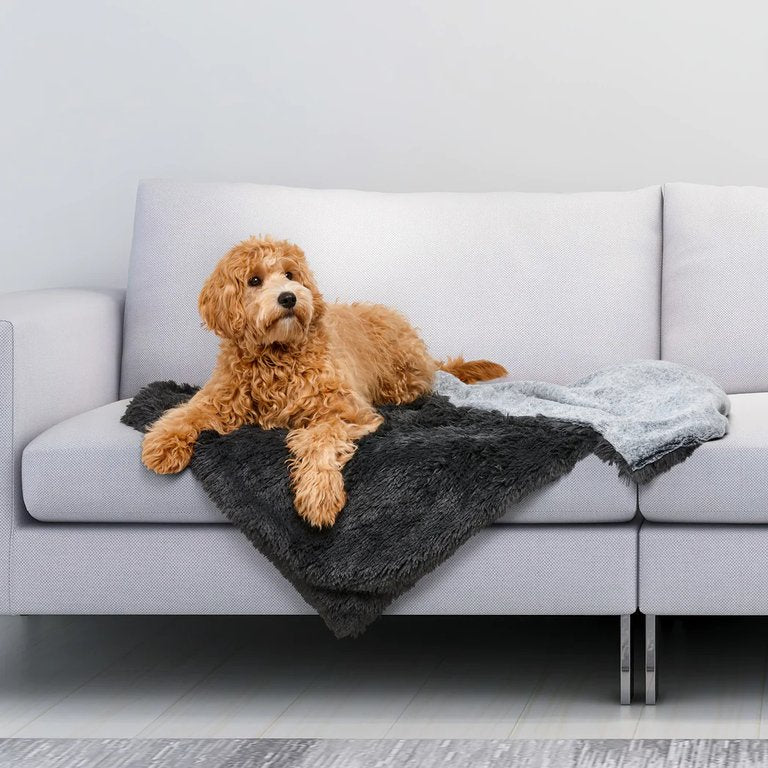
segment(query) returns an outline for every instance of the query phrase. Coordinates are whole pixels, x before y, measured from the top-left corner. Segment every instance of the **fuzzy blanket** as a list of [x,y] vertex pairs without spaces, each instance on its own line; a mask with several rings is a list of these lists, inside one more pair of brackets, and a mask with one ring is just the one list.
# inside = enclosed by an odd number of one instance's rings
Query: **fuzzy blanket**
[[[516,500],[569,472],[579,460],[592,453],[618,466],[620,474],[630,476],[632,470],[620,453],[590,424],[550,418],[539,415],[508,416],[498,411],[454,406],[445,396],[434,394],[410,405],[381,408],[385,422],[374,435],[365,436],[343,472],[349,500],[333,528],[319,532],[305,524],[294,510],[286,461],[285,430],[265,430],[249,425],[225,436],[209,431],[200,436],[189,468],[222,512],[267,556],[339,637],[360,634],[397,597],[442,562],[476,532],[501,517]],[[172,382],[154,382],[139,392],[129,405],[121,421],[142,432],[166,410],[187,400],[197,389]],[[657,464],[645,464],[646,477],[665,470],[670,466],[663,456]]]
[[729,400],[724,391],[708,377],[688,367],[666,361],[640,360],[605,368],[568,386],[536,381],[496,381],[468,386],[448,373],[438,372],[434,391],[447,397],[454,405],[499,411],[512,416],[542,415],[560,420],[590,425],[599,432],[622,458],[617,462],[621,476],[638,483],[644,483],[656,476],[662,468],[668,469],[686,458],[700,443],[725,436],[728,428]]

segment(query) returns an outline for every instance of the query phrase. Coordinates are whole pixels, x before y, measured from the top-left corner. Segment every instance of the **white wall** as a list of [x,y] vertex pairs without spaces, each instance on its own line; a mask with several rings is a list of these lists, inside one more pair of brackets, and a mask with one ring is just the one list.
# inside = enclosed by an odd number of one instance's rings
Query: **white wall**
[[167,177],[391,190],[573,190],[630,188],[671,180],[768,185],[768,4],[761,2],[566,0],[523,1],[369,0],[256,1],[125,0],[121,2],[6,0],[0,3],[0,212],[0,290],[59,285],[122,285],[125,279],[136,182],[143,177]]

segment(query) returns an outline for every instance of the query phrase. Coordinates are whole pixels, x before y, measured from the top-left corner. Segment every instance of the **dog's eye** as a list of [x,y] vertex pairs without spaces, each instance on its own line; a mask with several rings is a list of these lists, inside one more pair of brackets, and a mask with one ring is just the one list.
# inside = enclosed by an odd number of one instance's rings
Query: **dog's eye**
[[289,271],[285,273],[285,276],[289,281],[293,280],[293,273]]
[[252,276],[248,281],[248,285],[254,287],[261,285],[262,281],[258,276]]

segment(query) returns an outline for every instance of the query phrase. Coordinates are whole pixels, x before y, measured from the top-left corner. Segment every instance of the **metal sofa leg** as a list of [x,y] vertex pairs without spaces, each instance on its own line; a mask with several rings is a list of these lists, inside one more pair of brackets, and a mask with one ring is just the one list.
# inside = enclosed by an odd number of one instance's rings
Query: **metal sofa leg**
[[658,684],[657,677],[657,615],[647,614],[645,617],[645,703],[649,705],[655,705],[657,698],[657,688]]
[[632,616],[628,614],[620,615],[620,701],[622,705],[627,705],[631,704],[633,696],[633,658],[632,635]]

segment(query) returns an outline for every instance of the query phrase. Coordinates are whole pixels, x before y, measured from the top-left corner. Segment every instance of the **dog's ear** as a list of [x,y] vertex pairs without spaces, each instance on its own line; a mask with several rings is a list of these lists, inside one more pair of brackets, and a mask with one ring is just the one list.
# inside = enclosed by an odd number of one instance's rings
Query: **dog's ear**
[[244,285],[242,279],[231,265],[232,251],[217,266],[204,284],[200,294],[198,304],[200,314],[206,327],[221,337],[234,340],[242,336],[245,326],[246,318],[243,302]]
[[314,276],[309,266],[304,253],[298,246],[291,244],[289,252],[296,262],[297,270],[295,277],[299,282],[311,291],[313,298],[313,322],[319,320],[325,312],[325,301],[317,286]]

